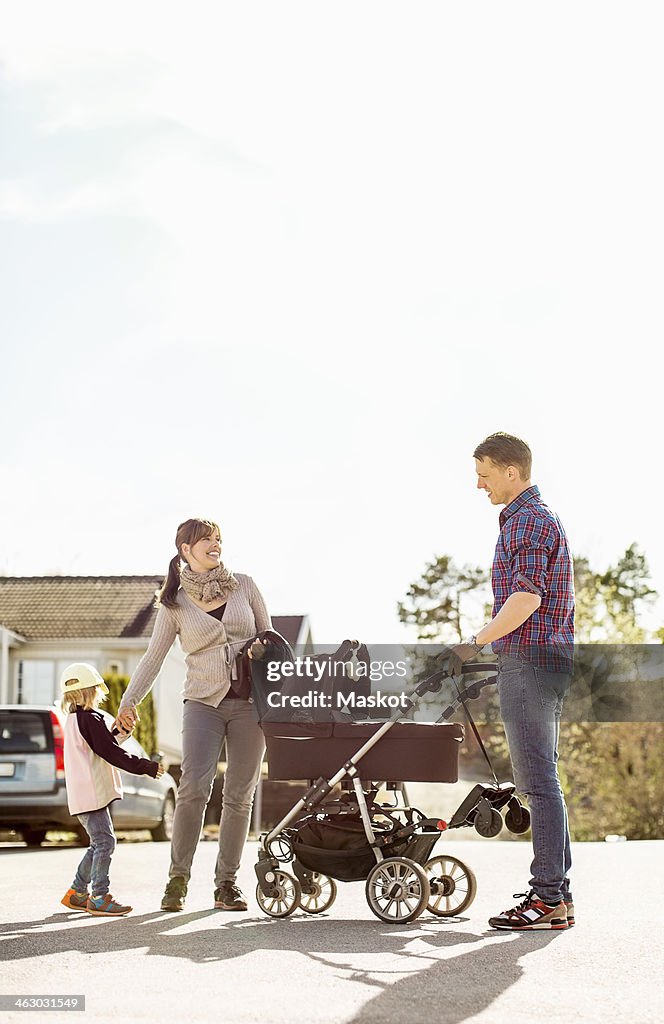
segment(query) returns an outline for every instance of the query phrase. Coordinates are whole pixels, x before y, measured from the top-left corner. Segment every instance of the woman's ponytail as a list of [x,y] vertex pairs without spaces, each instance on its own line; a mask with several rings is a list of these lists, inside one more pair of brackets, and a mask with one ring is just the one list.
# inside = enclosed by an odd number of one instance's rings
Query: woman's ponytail
[[168,574],[161,589],[158,594],[158,603],[170,607],[174,607],[176,603],[175,599],[177,591],[180,585],[180,557],[177,553],[171,560],[169,564]]
[[200,539],[209,537],[216,533],[220,541],[221,537],[219,526],[211,520],[193,518],[181,523],[178,527],[175,539],[175,545],[178,553],[171,559],[167,576],[162,587],[157,596],[157,603],[171,608],[176,606],[176,596],[180,585],[181,563],[184,559],[180,554],[185,544],[191,546],[197,543]]

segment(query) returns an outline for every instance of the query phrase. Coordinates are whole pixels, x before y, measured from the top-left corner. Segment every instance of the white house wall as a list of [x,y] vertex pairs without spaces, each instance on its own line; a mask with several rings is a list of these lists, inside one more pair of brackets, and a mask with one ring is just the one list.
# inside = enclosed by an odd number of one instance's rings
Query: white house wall
[[46,662],[51,666],[51,692],[44,700],[51,703],[59,699],[59,680],[61,672],[72,662],[87,662],[95,666],[102,673],[107,672],[110,664],[114,663],[123,665],[123,674],[131,675],[147,647],[147,640],[132,640],[127,642],[127,646],[119,646],[115,640],[110,642],[102,640],[69,640],[61,642],[47,641],[26,641],[19,647],[10,648],[8,654],[8,681],[6,703],[16,703],[18,696],[18,667],[20,662]]
[[180,764],[182,757],[181,741],[183,700],[182,695],[186,673],[186,669],[183,652],[177,638],[165,660],[153,688],[153,692],[157,716],[158,744],[167,761],[172,764]]

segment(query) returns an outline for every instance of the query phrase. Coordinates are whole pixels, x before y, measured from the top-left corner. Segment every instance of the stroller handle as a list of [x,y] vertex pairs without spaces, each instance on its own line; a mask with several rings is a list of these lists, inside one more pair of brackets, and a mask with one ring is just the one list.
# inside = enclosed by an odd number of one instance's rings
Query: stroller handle
[[[444,679],[450,678],[449,674],[446,667],[435,672],[431,675],[427,677],[414,687],[412,693],[420,697],[429,692],[438,692],[441,688]],[[479,673],[487,673],[495,675],[498,671],[498,667],[497,663],[483,662],[465,662],[462,667],[462,674]],[[490,680],[485,680],[482,685],[486,685]]]

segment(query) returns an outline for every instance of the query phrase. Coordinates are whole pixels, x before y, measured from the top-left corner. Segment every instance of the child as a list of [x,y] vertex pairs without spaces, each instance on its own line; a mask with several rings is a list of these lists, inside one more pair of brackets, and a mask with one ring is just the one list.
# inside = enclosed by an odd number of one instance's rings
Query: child
[[[70,814],[77,816],[90,838],[90,844],[78,867],[73,883],[61,901],[70,910],[82,910],[94,916],[122,916],[131,912],[133,907],[119,904],[109,893],[109,867],[116,842],[109,808],[112,801],[122,798],[123,792],[119,768],[136,775],[148,775],[160,779],[165,767],[154,761],[128,754],[119,745],[98,707],[109,691],[101,676],[93,666],[82,662],[67,667],[61,675],[62,707],[68,716],[65,726],[64,755],[67,795]],[[119,733],[121,739],[126,739],[130,733]],[[92,893],[88,895],[87,889],[91,882]]]

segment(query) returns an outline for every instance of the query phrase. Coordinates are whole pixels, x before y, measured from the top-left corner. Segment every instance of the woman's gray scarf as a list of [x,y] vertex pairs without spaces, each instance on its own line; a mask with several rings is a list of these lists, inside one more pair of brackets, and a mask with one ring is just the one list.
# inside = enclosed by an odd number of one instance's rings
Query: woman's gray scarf
[[187,564],[182,568],[180,578],[182,588],[189,597],[205,603],[209,603],[227,595],[231,591],[236,589],[239,584],[233,573],[221,564],[212,570],[200,573],[194,572]]

